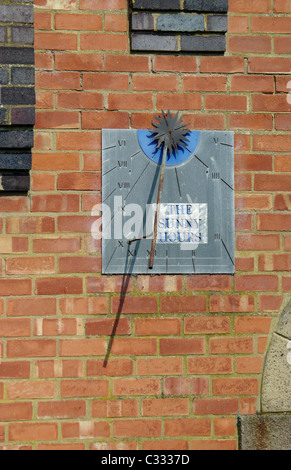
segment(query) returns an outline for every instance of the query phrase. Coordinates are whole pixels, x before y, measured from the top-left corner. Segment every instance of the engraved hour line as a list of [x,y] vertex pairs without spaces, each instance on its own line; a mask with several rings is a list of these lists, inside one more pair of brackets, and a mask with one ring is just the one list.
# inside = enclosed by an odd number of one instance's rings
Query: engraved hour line
[[107,147],[102,149],[102,151],[104,151],[112,149],[117,147],[117,145],[112,145],[114,146]]
[[227,146],[233,148],[234,146],[230,144],[222,143],[219,144],[222,145]]
[[147,169],[150,164],[150,162],[149,162],[144,169],[134,184],[131,189],[128,193],[126,197],[125,196],[125,201],[126,201],[129,195],[132,191],[136,185]]
[[234,188],[229,185],[224,179],[220,178],[221,181],[226,185],[233,191],[234,191]]
[[141,151],[139,149],[139,151],[132,155],[131,155],[130,159],[131,157],[131,159],[138,155]]
[[192,262],[194,273],[196,272],[195,263],[195,250],[192,250]]
[[198,156],[194,154],[194,155],[198,161],[202,164],[208,169],[210,168],[202,161],[202,160],[198,158]]
[[102,201],[104,202],[115,192],[117,188],[113,188],[115,189]]
[[116,166],[112,168],[103,174],[104,175],[106,175],[117,168],[117,166]]
[[116,246],[109,260],[105,269],[105,273],[106,272],[108,268],[110,263],[111,263],[112,259],[115,254],[116,250],[117,250],[118,246]]
[[175,168],[175,172],[176,176],[177,184],[180,198],[182,198],[181,189],[179,180],[177,168]]
[[222,238],[221,240],[223,245],[232,263],[234,266],[234,262],[225,244]]

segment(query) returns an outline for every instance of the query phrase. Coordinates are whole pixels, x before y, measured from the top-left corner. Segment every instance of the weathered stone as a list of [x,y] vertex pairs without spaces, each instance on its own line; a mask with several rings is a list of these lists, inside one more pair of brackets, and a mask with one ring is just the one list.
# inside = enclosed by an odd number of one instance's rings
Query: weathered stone
[[201,15],[192,15],[188,14],[184,15],[178,14],[165,14],[159,16],[157,20],[157,30],[160,31],[188,32],[200,31],[204,31],[204,17]]
[[227,12],[228,10],[228,0],[184,0],[184,9],[190,11],[194,11],[217,12]]
[[228,22],[227,15],[208,15],[207,18],[207,30],[213,32],[227,32],[228,24]]
[[131,24],[133,30],[154,30],[154,19],[151,13],[138,13],[132,15],[132,19]]
[[267,356],[264,369],[262,384],[262,412],[268,412],[291,411],[291,395],[290,391],[291,375],[291,363],[288,362],[290,350],[288,348],[290,341],[275,333],[274,333],[270,347]]
[[11,80],[12,84],[21,85],[34,85],[35,81],[35,75],[34,68],[28,67],[12,67],[11,72]]
[[13,43],[28,44],[33,44],[34,42],[34,29],[30,27],[16,26],[17,27],[13,27],[15,26],[11,27],[11,42]]
[[35,103],[35,93],[34,88],[20,87],[5,87],[7,88],[2,88],[1,97],[2,104],[11,105],[31,105]]
[[33,131],[31,130],[26,131],[16,130],[8,130],[6,131],[0,130],[0,148],[29,148],[29,149],[33,147]]
[[177,40],[175,36],[160,36],[156,34],[155,35],[145,34],[133,34],[131,38],[131,49],[134,51],[178,51],[178,45]]
[[134,2],[132,2],[132,8],[135,9],[140,9],[159,10],[180,10],[180,1],[178,0],[134,0]]
[[277,329],[277,333],[291,340],[291,303],[290,301],[282,313]]
[[181,51],[211,52],[222,52],[226,50],[226,41],[225,36],[191,36],[181,36]]
[[11,153],[0,153],[0,169],[5,169],[5,170],[9,169],[18,170],[27,170],[31,169],[31,153],[23,153],[19,154]]
[[5,47],[0,47],[0,64],[25,64],[34,65],[34,49],[31,47],[7,47],[3,46]]
[[274,414],[270,415],[259,415],[243,416],[239,418],[238,428],[239,432],[239,446],[240,450],[291,450],[291,442],[290,438],[291,432],[291,415],[278,414]]
[[10,22],[27,23],[32,24],[33,22],[33,6],[28,5],[0,5],[0,17],[2,22]]

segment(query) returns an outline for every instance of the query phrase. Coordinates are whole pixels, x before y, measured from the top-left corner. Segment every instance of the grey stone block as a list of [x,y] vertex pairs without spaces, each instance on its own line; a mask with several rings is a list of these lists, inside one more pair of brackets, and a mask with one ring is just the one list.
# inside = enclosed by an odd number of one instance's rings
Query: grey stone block
[[[0,85],[4,85],[9,83],[9,75],[8,70],[5,69],[1,67],[0,70]],[[1,89],[0,91],[0,104],[1,102]]]
[[15,108],[11,109],[11,124],[14,125],[34,125],[35,123],[35,109],[33,108],[26,108],[28,107],[19,108]]
[[3,64],[22,64],[33,65],[34,63],[34,48],[30,47],[25,47],[21,48],[15,47],[0,47],[0,63]]
[[23,153],[19,154],[11,153],[0,153],[0,169],[26,170],[30,170],[32,161],[31,153]]
[[6,87],[2,88],[1,97],[2,104],[11,105],[31,105],[35,104],[35,93],[34,88],[20,87]]
[[33,12],[33,6],[29,5],[0,5],[0,17],[2,22],[25,23],[32,24],[34,19]]
[[132,4],[132,8],[135,9],[139,9],[158,10],[180,10],[180,0],[135,0]]
[[154,19],[151,13],[137,13],[132,15],[132,20],[131,22],[132,30],[143,30],[145,31],[150,30],[154,30]]
[[12,67],[11,72],[11,80],[12,84],[21,85],[21,84],[26,85],[34,85],[35,81],[35,73],[34,68],[30,67]]
[[4,44],[6,40],[6,27],[4,26],[0,26],[0,43],[3,43]]
[[34,28],[22,26],[16,27],[12,26],[14,27],[11,27],[11,43],[28,44],[33,44],[34,42]]
[[189,51],[198,52],[222,52],[226,50],[226,40],[225,36],[181,36],[181,50],[191,52]]
[[239,436],[239,446],[240,450],[291,450],[291,441],[290,437],[291,433],[291,416],[282,414],[274,414],[270,415],[259,415],[243,416],[239,418],[238,426]]
[[228,24],[228,20],[227,15],[208,15],[207,18],[207,30],[213,32],[227,32]]
[[278,323],[277,333],[291,340],[291,302],[289,302],[289,303],[284,310],[280,318],[279,325]]
[[214,12],[212,13],[218,12],[222,12],[224,13],[228,11],[228,0],[184,0],[184,9],[188,11],[197,11]]
[[0,148],[7,149],[27,148],[31,149],[33,146],[33,130],[27,130],[23,131],[19,130],[9,130],[1,131],[0,129]]
[[162,36],[155,34],[156,35],[142,34],[132,34],[131,41],[131,47],[132,51],[161,51],[166,52],[164,51],[170,52],[177,51],[178,47],[177,38],[173,36],[162,35]]
[[201,15],[179,14],[166,14],[160,15],[157,19],[157,30],[160,31],[188,32],[200,31],[204,31],[204,17]]
[[290,392],[291,374],[291,361],[289,358],[289,354],[291,351],[291,343],[289,350],[288,348],[290,340],[275,333],[274,332],[272,340],[266,359],[262,382],[262,412],[268,412],[291,411],[291,396]]

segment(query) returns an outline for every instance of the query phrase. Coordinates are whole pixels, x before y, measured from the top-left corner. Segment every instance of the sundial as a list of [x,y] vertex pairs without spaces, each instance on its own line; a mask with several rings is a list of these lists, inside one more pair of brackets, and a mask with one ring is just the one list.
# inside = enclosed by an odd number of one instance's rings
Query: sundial
[[234,273],[234,139],[233,132],[225,131],[206,131],[190,130],[183,120],[183,116],[162,111],[161,115],[154,117],[151,130],[102,129],[102,274],[163,274]]

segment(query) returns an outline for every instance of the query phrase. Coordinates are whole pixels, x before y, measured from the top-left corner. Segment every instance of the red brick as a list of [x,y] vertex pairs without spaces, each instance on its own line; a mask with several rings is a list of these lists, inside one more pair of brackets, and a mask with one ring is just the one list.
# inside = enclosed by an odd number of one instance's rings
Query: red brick
[[200,62],[200,72],[203,73],[237,73],[245,71],[244,59],[240,57],[201,57]]
[[274,0],[274,13],[291,13],[291,6],[289,0]]
[[68,253],[79,252],[81,249],[81,241],[80,237],[56,237],[52,238],[34,239],[33,242],[33,251],[36,253]]
[[149,58],[146,56],[140,56],[136,55],[132,56],[122,55],[117,55],[111,54],[105,56],[105,61],[104,70],[107,72],[149,72],[150,63],[149,62]]
[[263,255],[259,255],[259,270],[262,271],[290,271],[291,265],[291,255],[289,254],[279,254],[275,255],[269,254],[265,254]]
[[98,396],[103,397],[107,397],[109,392],[109,385],[108,380],[99,380],[101,379],[95,380],[91,379],[89,380],[65,380],[61,382],[61,390],[60,388],[62,398],[79,397],[94,397]]
[[205,110],[219,110],[242,111],[247,111],[247,99],[245,96],[231,95],[217,95],[207,94],[205,97]]
[[187,276],[187,290],[192,291],[231,291],[231,276],[225,275],[197,275],[195,276]]
[[58,30],[64,30],[87,31],[98,31],[102,29],[102,19],[100,15],[88,14],[74,14],[56,13],[55,18],[55,28]]
[[160,336],[179,335],[181,332],[181,318],[149,318],[141,319],[137,318],[139,319],[135,319],[135,332],[137,336]]
[[8,436],[10,441],[20,441],[24,442],[29,441],[45,441],[49,440],[52,441],[57,440],[58,436],[58,428],[56,423],[14,423],[9,425],[9,432]]
[[112,354],[117,355],[128,355],[132,356],[141,355],[157,355],[157,340],[153,338],[116,338],[113,343],[112,350]]
[[105,14],[105,31],[116,32],[127,32],[128,26],[128,22],[127,15],[123,14]]
[[193,412],[197,415],[219,415],[238,414],[239,408],[239,403],[237,398],[205,399],[196,398],[194,401],[194,405]]
[[23,217],[10,217],[6,219],[6,233],[19,233],[23,234],[34,233],[54,233],[55,229],[55,222],[54,218],[50,217],[25,216]]
[[133,361],[130,359],[109,359],[108,363],[105,365],[103,359],[98,360],[87,360],[86,371],[87,376],[107,376],[111,377],[120,376],[133,376]]
[[7,316],[41,316],[56,315],[56,299],[52,298],[38,298],[34,298],[12,299],[8,299],[7,304]]
[[278,291],[278,280],[277,276],[271,275],[237,275],[235,281],[235,289],[238,291]]
[[101,33],[88,33],[90,34],[82,33],[81,36],[81,50],[86,50],[109,51],[115,51],[113,52],[119,51],[123,52],[127,51],[128,46],[128,42],[127,35],[123,33],[119,34],[117,33],[113,34]]
[[169,107],[174,110],[200,110],[202,105],[201,98],[200,94],[189,93],[185,94],[178,93],[164,94],[162,93],[157,95],[157,107],[160,109],[165,109]]
[[231,91],[233,92],[242,91],[251,92],[274,93],[274,81],[273,77],[267,76],[249,76],[239,75],[231,77]]
[[39,295],[51,295],[72,294],[82,294],[83,290],[83,286],[82,279],[74,277],[63,278],[59,278],[40,278],[36,280],[36,293]]
[[256,357],[250,356],[252,357],[237,357],[236,360],[236,369],[237,373],[244,374],[260,374],[262,370],[263,361],[263,357]]
[[183,358],[152,358],[148,359],[137,359],[137,374],[142,376],[147,375],[145,376],[152,375],[181,375],[183,372]]
[[103,297],[93,297],[87,298],[83,297],[77,298],[71,298],[68,297],[60,299],[60,310],[63,315],[90,315],[107,314],[108,312],[107,302],[107,298]]
[[103,96],[101,93],[85,92],[81,92],[77,91],[69,92],[65,91],[63,92],[59,92],[57,96],[57,106],[61,108],[82,110],[83,109],[103,109]]
[[[124,288],[123,283],[123,277],[114,275],[116,276],[96,277],[87,277],[87,292],[92,293],[104,293],[108,292],[115,293],[121,293]],[[131,292],[133,283],[132,284],[132,279],[130,279],[127,288],[126,292]],[[130,304],[130,300],[128,300],[128,307]]]
[[30,320],[28,319],[0,319],[0,326],[1,336],[4,337],[25,337],[30,336],[31,330],[30,324]]
[[185,440],[167,439],[169,440],[156,440],[144,441],[142,445],[142,450],[158,450],[162,451],[181,450],[188,450],[188,442]]
[[56,398],[57,394],[57,386],[56,382],[48,381],[37,381],[29,380],[31,381],[11,382],[7,385],[7,395],[10,400],[25,399],[32,399],[39,398],[37,399],[48,398]]
[[206,296],[194,295],[196,296],[166,296],[162,297],[161,302],[161,313],[198,313],[206,311]]
[[28,379],[30,376],[30,363],[27,361],[14,361],[4,362],[2,361],[0,365],[0,377],[1,379],[5,378],[10,379]]
[[280,239],[279,235],[273,234],[250,234],[248,235],[238,235],[236,241],[236,246],[237,250],[242,251],[269,251],[267,250],[274,251],[280,249]]
[[69,418],[84,418],[86,414],[86,405],[84,401],[77,400],[79,401],[58,401],[42,402],[38,404],[38,418],[47,419],[60,418],[64,419]]
[[13,197],[6,196],[5,198],[1,198],[0,203],[0,212],[10,212],[8,213],[15,212],[27,212],[28,206],[28,202],[26,197],[18,196],[11,196]]
[[81,451],[85,450],[85,444],[71,443],[63,443],[61,444],[40,444],[37,446],[37,450],[42,451]]
[[57,185],[58,190],[64,190],[87,191],[95,191],[101,189],[101,179],[100,174],[90,173],[91,172],[85,173],[87,172],[77,173],[72,172],[70,173],[63,173],[59,175]]
[[205,377],[198,378],[196,377],[191,378],[187,377],[169,377],[164,379],[163,384],[163,391],[164,395],[207,395],[209,392],[209,379]]
[[259,310],[262,311],[279,311],[282,305],[283,300],[283,296],[279,295],[262,295],[260,296],[259,297]]
[[127,298],[111,297],[111,313],[115,314],[120,311],[123,314],[132,314],[153,313],[157,313],[158,309],[157,302],[157,297],[125,297]]
[[133,90],[136,91],[178,91],[178,80],[176,76],[170,75],[147,75],[144,74],[140,75],[133,75]]
[[[252,95],[252,105],[253,111],[264,111],[273,112],[275,111],[282,112],[286,111],[287,112],[291,110],[291,105],[287,101],[286,96],[281,94],[282,95]],[[268,130],[270,129],[265,129]]]
[[45,71],[36,73],[36,88],[38,89],[73,90],[80,90],[80,74],[75,72],[54,72]]
[[240,400],[240,411],[241,415],[249,415],[253,414],[253,415],[257,413],[257,398],[253,397],[241,397]]
[[7,343],[7,357],[11,358],[28,357],[54,357],[56,354],[56,341],[52,339],[33,339],[29,340],[9,340]]
[[77,256],[71,257],[68,256],[64,257],[59,257],[59,273],[72,273],[101,272],[101,258],[94,256]]
[[61,129],[59,128],[70,129],[79,129],[79,112],[55,111],[44,111],[36,113],[36,120],[35,124],[36,128],[41,129],[52,129],[56,128]]
[[[251,20],[251,32],[272,33],[290,33],[291,23],[291,19],[287,17],[265,17],[253,17]],[[275,53],[277,52],[275,49]],[[275,41],[276,43],[276,38]]]
[[203,334],[224,333],[230,333],[230,321],[229,317],[223,317],[211,316],[203,317],[197,316],[195,317],[186,317],[184,320],[184,330],[185,334]]
[[75,423],[71,422],[62,424],[62,434],[65,439],[70,438],[88,439],[101,438],[108,438],[110,435],[110,426],[108,422],[102,421],[95,422],[91,421],[80,421]]
[[81,360],[71,360],[42,360],[36,361],[36,377],[41,378],[61,377],[68,378],[77,378],[83,376],[83,366]]
[[58,217],[58,230],[61,232],[67,232],[71,233],[74,232],[91,233],[92,226],[96,221],[96,217],[86,216],[81,215],[65,216],[67,215]]
[[41,173],[37,174],[32,174],[31,189],[34,191],[51,191],[55,190],[55,175],[53,174],[46,173],[44,174]]
[[83,90],[111,90],[109,91],[117,90],[124,91],[128,90],[129,86],[129,75],[125,73],[120,73],[116,74],[112,73],[83,73]]
[[115,379],[113,387],[113,394],[116,396],[128,396],[126,395],[135,396],[159,395],[160,391],[160,380],[153,378],[133,378],[135,379],[129,378],[131,379]]
[[210,297],[210,312],[216,313],[221,312],[229,313],[234,312],[253,312],[255,308],[254,300],[254,296],[244,295],[238,295],[222,296],[216,295]]
[[[102,319],[100,320],[90,320],[86,321],[85,326],[85,332],[86,336],[95,335],[93,336],[106,335],[111,335],[115,324],[115,319]],[[131,328],[129,320],[126,318],[120,318],[118,322],[116,330],[114,330],[116,335],[129,335],[131,332]]]
[[0,417],[1,421],[12,421],[31,420],[32,418],[32,403],[5,403],[0,404]]
[[210,354],[243,354],[250,353],[254,352],[254,343],[252,338],[245,337],[241,338],[221,337],[222,338],[216,337],[218,338],[210,338],[209,343]]
[[215,451],[224,451],[229,450],[233,451],[237,450],[237,441],[236,439],[230,440],[232,439],[210,440],[196,440],[198,439],[191,441],[191,450],[195,450],[206,451],[210,450]]
[[83,10],[110,10],[114,11],[116,10],[125,9],[127,6],[126,0],[80,0],[80,9]]
[[164,275],[154,276],[140,275],[137,279],[137,289],[144,292],[181,292],[183,289],[183,280],[181,276],[174,276]]
[[165,355],[173,355],[184,354],[188,355],[195,354],[203,354],[205,351],[205,347],[204,338],[173,338],[169,339],[163,338],[160,341],[160,354]]
[[274,165],[275,171],[280,172],[287,172],[291,171],[290,155],[276,155],[274,159]]
[[240,114],[232,114],[229,118],[229,125],[231,129],[242,129],[273,130],[273,122],[272,115],[260,113],[250,114],[247,113],[242,115]]
[[75,133],[67,132],[57,133],[57,150],[100,150],[101,146],[101,137],[99,133],[92,133],[82,131],[84,132],[73,132]]
[[28,251],[28,238],[26,237],[1,237],[0,240],[0,253],[6,254],[17,253],[24,253]]
[[77,320],[72,318],[72,319],[40,319],[35,320],[34,325],[34,334],[37,336],[52,336],[77,335]]
[[171,437],[180,436],[210,436],[211,432],[211,420],[204,418],[181,418],[179,419],[169,419],[165,421],[165,436],[173,436]]
[[92,111],[90,112],[82,112],[82,129],[99,129],[106,128],[106,129],[113,128],[111,129],[120,128],[129,128],[129,114],[125,112],[103,111],[98,112]]
[[126,400],[127,399],[122,400],[110,400],[94,401],[92,404],[92,417],[124,417],[129,417],[138,416],[138,401],[134,399]]
[[276,76],[275,79],[276,88],[276,92],[279,93],[281,92],[286,93],[290,92],[291,87],[290,84],[291,77],[287,75],[288,76]]
[[291,215],[284,214],[261,214],[258,219],[258,229],[264,231],[269,231],[271,226],[273,231],[290,231],[291,229]]
[[84,339],[65,339],[60,341],[60,356],[102,356],[106,354],[106,340],[99,338],[88,338]]
[[132,93],[121,93],[117,94],[109,93],[108,96],[108,111],[115,110],[136,110],[153,109],[153,100],[152,95],[149,93],[136,94]]
[[201,375],[208,374],[229,374],[233,372],[232,362],[232,358],[228,357],[197,357],[193,358],[188,358],[188,373],[193,374],[203,374]]
[[239,378],[234,377],[230,378],[213,378],[213,394],[216,395],[257,395],[258,391],[258,380],[255,378]]
[[232,13],[270,13],[271,11],[271,1],[269,0],[258,0],[255,4],[250,0],[244,0],[243,2],[240,0],[232,0],[228,10]]
[[55,261],[53,257],[28,257],[22,258],[18,257],[18,258],[11,257],[6,260],[6,273],[9,274],[50,274],[55,272]]
[[272,210],[272,196],[268,194],[239,194],[241,195],[236,195],[235,200],[235,206],[236,210],[243,211],[248,211]]
[[32,294],[32,290],[31,279],[16,279],[2,278],[0,281],[0,295],[3,296],[13,296],[30,295]]
[[39,32],[34,34],[35,42],[35,48],[39,50],[65,50],[63,51],[72,50],[77,50],[77,35],[75,34],[48,32],[42,33],[44,32]]
[[249,73],[277,74],[284,73],[282,74],[290,73],[291,67],[291,59],[286,58],[268,57],[251,57],[248,59],[249,67]]
[[193,57],[171,56],[155,56],[153,62],[153,70],[156,72],[162,71],[163,72],[197,72],[198,67],[197,66],[197,59]]
[[243,36],[229,36],[227,43],[227,48],[229,52],[234,53],[239,53],[243,52],[248,53],[271,53],[271,37],[262,36]]
[[35,12],[34,15],[34,28],[37,30],[50,30],[52,27],[52,14],[48,12]]
[[236,421],[235,418],[228,418],[222,417],[224,418],[215,418],[214,421],[214,434],[218,436],[231,436],[236,435],[237,431]]
[[143,416],[153,417],[158,416],[165,416],[184,415],[188,415],[189,409],[188,399],[174,398],[175,399],[169,398],[164,398],[162,399],[144,399],[142,403],[143,411]]
[[209,75],[205,76],[193,75],[188,75],[183,77],[183,90],[187,92],[188,91],[201,91],[199,92],[208,91],[219,91],[226,92],[226,77],[217,77]]
[[134,420],[122,420],[114,422],[114,437],[156,437],[161,435],[161,420],[139,419]]

